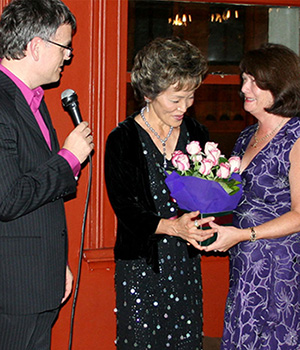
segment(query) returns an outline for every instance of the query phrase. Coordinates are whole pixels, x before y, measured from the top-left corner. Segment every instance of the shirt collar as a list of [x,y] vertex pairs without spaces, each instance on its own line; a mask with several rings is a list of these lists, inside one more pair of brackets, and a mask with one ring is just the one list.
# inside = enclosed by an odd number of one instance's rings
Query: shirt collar
[[21,91],[25,98],[33,113],[35,113],[38,109],[40,105],[42,99],[44,95],[44,91],[40,86],[32,90],[9,70],[1,64],[1,58],[0,61],[0,71],[1,71],[9,77],[16,85]]

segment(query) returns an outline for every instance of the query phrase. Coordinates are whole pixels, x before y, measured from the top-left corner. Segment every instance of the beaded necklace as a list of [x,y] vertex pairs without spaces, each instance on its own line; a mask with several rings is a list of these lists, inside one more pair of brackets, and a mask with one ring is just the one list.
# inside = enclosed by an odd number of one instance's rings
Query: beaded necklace
[[255,141],[253,145],[250,146],[257,149],[257,144],[264,141],[274,134],[278,128],[279,129],[281,127],[285,120],[283,118],[282,122],[277,125],[271,132],[267,134],[263,137],[259,139],[257,138],[257,134],[259,129],[259,125],[257,128],[254,134],[254,139]]
[[169,131],[166,137],[163,140],[160,136],[153,128],[146,119],[144,115],[144,113],[145,107],[141,109],[140,113],[143,120],[145,124],[149,129],[158,139],[162,144],[163,148],[163,153],[164,161],[163,166],[164,164],[164,168],[167,168],[166,149],[166,143],[171,135],[173,130],[173,126],[171,126]]

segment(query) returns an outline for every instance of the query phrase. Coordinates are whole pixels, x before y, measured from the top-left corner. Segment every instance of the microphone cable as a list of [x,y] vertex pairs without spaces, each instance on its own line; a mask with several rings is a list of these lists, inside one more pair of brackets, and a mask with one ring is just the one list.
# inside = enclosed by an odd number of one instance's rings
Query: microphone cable
[[82,263],[83,252],[84,242],[86,223],[88,208],[91,190],[92,176],[92,157],[90,153],[88,157],[89,163],[89,175],[87,192],[83,218],[81,234],[81,240],[79,254],[78,269],[77,274],[77,278],[74,290],[74,296],[72,305],[71,320],[70,326],[69,341],[69,345],[68,349],[71,350],[72,348],[73,331],[76,305],[78,293],[80,282]]

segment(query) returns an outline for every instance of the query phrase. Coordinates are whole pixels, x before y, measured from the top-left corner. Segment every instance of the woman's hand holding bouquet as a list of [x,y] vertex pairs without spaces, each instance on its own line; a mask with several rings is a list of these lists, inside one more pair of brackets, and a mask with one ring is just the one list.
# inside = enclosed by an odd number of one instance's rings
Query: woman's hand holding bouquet
[[[203,153],[198,141],[193,141],[186,146],[187,155],[181,151],[177,151],[173,152],[172,163],[174,167],[174,172],[169,172],[165,181],[171,193],[172,198],[175,200],[180,208],[186,211],[200,211],[201,218],[209,216],[221,217],[232,213],[240,200],[242,194],[241,185],[241,178],[239,174],[240,164],[240,157],[232,157],[228,159],[223,156],[218,148],[218,144],[211,142],[207,142]],[[211,240],[203,244],[211,244]]]
[[179,237],[187,242],[188,244],[193,246],[197,249],[201,249],[203,240],[204,241],[211,238],[217,231],[217,229],[208,227],[210,228],[204,231],[197,229],[203,225],[209,225],[213,222],[215,218],[210,216],[205,218],[199,219],[199,211],[194,211],[185,214],[177,218],[172,220],[172,224],[170,226],[170,219],[161,219],[158,226],[156,233],[163,233],[168,235],[173,236]]

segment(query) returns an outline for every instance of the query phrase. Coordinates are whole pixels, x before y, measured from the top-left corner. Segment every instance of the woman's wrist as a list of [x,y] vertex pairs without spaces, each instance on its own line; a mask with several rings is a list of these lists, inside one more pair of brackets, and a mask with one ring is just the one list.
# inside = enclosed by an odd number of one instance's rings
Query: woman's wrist
[[241,229],[240,230],[240,238],[239,242],[246,241],[255,242],[258,238],[257,239],[257,234],[256,227],[247,227],[249,228]]
[[172,236],[177,236],[175,225],[176,221],[177,218],[172,218],[170,219],[162,219],[160,220],[156,230],[155,234],[166,234]]
[[156,230],[155,234],[167,234],[168,227],[168,223],[169,224],[167,219],[161,219],[159,222],[159,223]]

